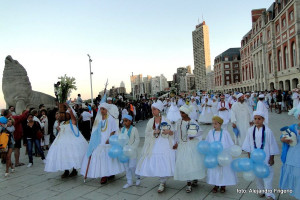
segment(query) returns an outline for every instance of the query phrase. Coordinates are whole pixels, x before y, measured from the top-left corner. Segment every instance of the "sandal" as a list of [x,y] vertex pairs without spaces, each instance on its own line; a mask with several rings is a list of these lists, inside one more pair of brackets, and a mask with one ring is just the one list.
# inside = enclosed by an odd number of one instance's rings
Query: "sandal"
[[225,186],[221,186],[220,193],[225,193],[226,191]]
[[156,192],[161,193],[165,190],[165,184],[164,183],[160,183],[159,188],[158,186],[158,191]]
[[193,180],[192,183],[192,187],[194,187],[198,186],[198,180]]
[[100,183],[101,184],[106,184],[108,182],[108,178],[106,177],[102,177]]
[[187,185],[186,189],[186,193],[188,193],[192,192],[192,186],[191,185]]
[[217,193],[219,188],[218,186],[215,186],[212,190],[213,193]]

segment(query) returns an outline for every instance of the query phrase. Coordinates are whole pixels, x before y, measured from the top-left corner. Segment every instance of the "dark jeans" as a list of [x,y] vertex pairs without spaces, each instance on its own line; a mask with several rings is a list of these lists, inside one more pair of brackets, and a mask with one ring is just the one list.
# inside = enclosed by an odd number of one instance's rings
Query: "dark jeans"
[[44,153],[41,148],[40,143],[41,142],[37,139],[27,139],[27,146],[29,161],[29,163],[33,163],[33,158],[32,153],[33,155],[32,151],[33,147],[33,143],[35,143],[36,149],[40,154],[43,161],[45,158]]

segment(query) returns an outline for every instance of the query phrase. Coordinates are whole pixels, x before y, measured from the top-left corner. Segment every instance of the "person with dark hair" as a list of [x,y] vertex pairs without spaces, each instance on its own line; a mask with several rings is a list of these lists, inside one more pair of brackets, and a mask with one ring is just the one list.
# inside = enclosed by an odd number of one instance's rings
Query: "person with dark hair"
[[11,111],[12,116],[15,116],[16,115],[15,111],[15,107],[13,106],[9,106],[9,110]]
[[282,110],[282,94],[281,90],[278,90],[276,97],[277,102],[276,100],[276,102],[278,107],[278,113],[276,114],[281,114]]
[[40,145],[40,141],[37,136],[39,131],[41,131],[41,128],[38,122],[34,121],[34,116],[33,114],[29,114],[27,117],[27,123],[24,130],[24,137],[23,135],[24,142],[24,146],[27,146],[29,161],[29,165],[28,163],[27,167],[31,167],[33,164],[33,155],[32,157],[33,142],[36,146],[36,148],[39,153],[41,156],[41,158],[44,162],[45,164],[45,157]]
[[41,116],[40,120],[42,124],[44,124],[43,128],[42,129],[44,140],[41,141],[41,146],[43,150],[45,150],[44,147],[45,145],[46,150],[49,150],[50,136],[48,130],[48,122],[47,111],[44,109],[40,110]]

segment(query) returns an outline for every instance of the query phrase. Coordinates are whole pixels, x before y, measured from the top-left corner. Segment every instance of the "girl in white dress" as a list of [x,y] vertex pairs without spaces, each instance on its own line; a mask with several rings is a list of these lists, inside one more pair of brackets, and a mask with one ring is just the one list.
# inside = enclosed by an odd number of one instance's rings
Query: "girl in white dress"
[[[132,125],[132,121],[133,119],[131,115],[124,115],[123,118],[122,117],[124,127],[121,130],[120,134],[127,134],[129,137],[129,141],[127,145],[131,146],[134,149],[135,153],[136,156],[132,158],[129,159],[129,162],[125,163],[124,164],[126,170],[126,174],[127,182],[123,187],[125,189],[133,185],[133,181],[132,180],[134,175],[135,175],[137,159],[137,149],[139,145],[140,140],[139,135],[137,128],[133,127]],[[140,185],[140,176],[136,175],[136,184],[137,186]]]
[[207,99],[209,98],[207,97],[206,96],[204,104],[202,104],[202,107],[203,109],[200,116],[198,121],[199,123],[210,124],[211,122],[211,120],[213,116],[212,109],[211,111],[212,104],[211,100]]
[[[199,154],[197,151],[197,146],[198,142],[202,139],[202,130],[199,126],[197,122],[189,117],[191,110],[185,106],[180,107],[180,111],[182,118],[181,120],[177,122],[176,130],[175,132],[176,144],[174,145],[174,149],[177,149],[176,156],[176,164],[174,178],[176,180],[187,181],[186,193],[190,193],[192,190],[192,186],[196,186],[198,179],[201,179],[205,177],[205,169],[203,159],[204,159],[203,155]],[[189,129],[193,134],[194,135],[189,135]],[[197,127],[198,129],[191,131]]]
[[214,95],[212,102],[212,109],[211,107],[212,111],[212,112],[214,116],[217,115],[218,115],[218,102],[216,97]]
[[100,117],[96,118],[93,129],[89,145],[82,164],[81,173],[83,175],[90,178],[96,178],[101,177],[101,184],[107,184],[108,177],[112,177],[117,174],[124,172],[125,170],[124,164],[120,163],[117,158],[113,158],[109,157],[108,153],[111,146],[109,143],[109,137],[117,133],[118,132],[118,128],[115,120],[108,112],[110,105],[106,103],[100,103],[99,109],[101,113]]
[[167,115],[167,119],[170,121],[172,122],[170,123],[177,122],[180,118],[181,120],[181,116],[179,110],[177,106],[174,98],[172,98],[171,105],[168,111]]
[[152,111],[153,117],[148,121],[145,132],[145,141],[141,157],[139,161],[137,166],[136,173],[141,176],[152,177],[160,177],[160,184],[158,188],[158,193],[164,192],[166,182],[168,178],[174,176],[175,164],[175,151],[173,150],[174,140],[174,134],[172,129],[170,129],[170,121],[160,114],[163,110],[163,103],[160,101],[155,102],[157,103],[152,104]]
[[[230,185],[236,185],[237,181],[236,175],[234,171],[232,170],[230,165],[226,166],[218,166],[214,168],[210,169],[207,170],[207,183],[215,186],[212,191],[213,193],[217,192],[220,186],[221,186],[220,192],[223,193],[226,191],[225,188]],[[223,151],[230,148],[230,147],[234,145],[234,144],[231,137],[229,132],[226,130],[221,129],[221,126],[223,122],[222,118],[218,116],[214,116],[212,119],[212,122],[214,129],[210,130],[206,138],[206,141],[210,142],[219,141],[222,143],[223,147]]]
[[[77,175],[77,169],[81,168],[82,161],[85,155],[88,146],[87,142],[80,132],[76,124],[76,115],[75,111],[66,104],[68,108],[66,115],[66,121],[60,123],[56,128],[58,131],[57,135],[51,146],[47,155],[45,169],[43,169],[47,172],[51,172],[64,171],[64,174],[60,177],[64,178]],[[71,173],[68,171],[73,168]]]

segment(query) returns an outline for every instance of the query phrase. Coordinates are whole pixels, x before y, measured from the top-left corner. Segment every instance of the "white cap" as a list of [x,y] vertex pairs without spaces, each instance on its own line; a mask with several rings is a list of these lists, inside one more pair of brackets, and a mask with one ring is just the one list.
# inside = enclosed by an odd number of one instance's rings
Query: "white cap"
[[262,117],[265,118],[265,114],[263,112],[259,111],[254,111],[253,114],[253,116],[257,115]]
[[109,97],[108,96],[107,101],[112,100],[112,97]]
[[264,94],[260,94],[259,97],[260,98],[264,98]]
[[238,99],[243,96],[243,93],[238,93],[240,94],[236,95],[237,100]]

